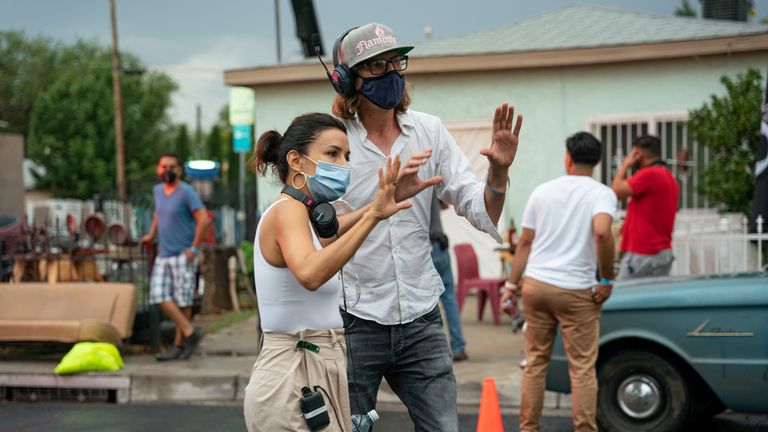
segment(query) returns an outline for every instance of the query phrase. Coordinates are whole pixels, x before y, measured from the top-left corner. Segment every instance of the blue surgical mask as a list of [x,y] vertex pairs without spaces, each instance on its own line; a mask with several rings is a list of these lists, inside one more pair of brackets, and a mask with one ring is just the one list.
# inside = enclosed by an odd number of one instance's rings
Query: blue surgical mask
[[317,168],[314,176],[308,176],[308,185],[310,192],[315,199],[320,202],[332,202],[338,199],[345,193],[350,181],[350,167],[339,165],[323,161],[317,162],[306,156],[305,157],[317,165]]
[[370,78],[364,78],[361,86],[359,92],[370,101],[381,108],[386,109],[391,109],[396,107],[402,99],[405,87],[405,78],[394,70],[382,75]]

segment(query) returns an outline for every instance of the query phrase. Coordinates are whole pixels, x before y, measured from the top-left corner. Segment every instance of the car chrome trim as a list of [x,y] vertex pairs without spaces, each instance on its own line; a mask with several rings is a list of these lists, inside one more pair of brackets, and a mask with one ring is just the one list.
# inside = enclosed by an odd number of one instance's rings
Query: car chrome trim
[[691,332],[687,333],[687,336],[692,337],[751,337],[755,336],[753,332],[701,332],[710,323],[710,319],[704,320],[704,322]]

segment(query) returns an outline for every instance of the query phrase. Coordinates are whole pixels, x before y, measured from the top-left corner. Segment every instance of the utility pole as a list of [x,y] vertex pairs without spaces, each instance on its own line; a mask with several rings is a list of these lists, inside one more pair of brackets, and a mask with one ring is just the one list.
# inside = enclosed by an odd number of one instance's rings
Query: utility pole
[[277,58],[277,63],[280,64],[281,62],[281,50],[280,27],[280,21],[279,4],[279,0],[274,0],[275,12],[275,20],[276,36]]
[[121,64],[118,43],[115,0],[110,0],[111,27],[112,35],[112,64],[114,109],[116,160],[117,186],[119,199],[123,203],[127,200],[125,173],[125,147],[123,123],[122,97],[121,86]]

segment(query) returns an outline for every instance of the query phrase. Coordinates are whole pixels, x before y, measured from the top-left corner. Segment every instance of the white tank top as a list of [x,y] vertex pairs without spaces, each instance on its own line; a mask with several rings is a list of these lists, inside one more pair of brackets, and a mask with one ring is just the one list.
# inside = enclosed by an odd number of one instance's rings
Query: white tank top
[[[288,267],[282,268],[273,266],[266,261],[260,249],[259,238],[261,228],[267,214],[274,206],[289,198],[284,198],[273,203],[262,215],[258,224],[254,244],[254,265],[255,283],[262,330],[266,332],[292,333],[307,329],[335,329],[344,327],[339,308],[339,301],[341,294],[341,285],[338,273],[313,292],[301,286]],[[314,246],[318,251],[322,247],[310,223],[309,228],[311,232]]]

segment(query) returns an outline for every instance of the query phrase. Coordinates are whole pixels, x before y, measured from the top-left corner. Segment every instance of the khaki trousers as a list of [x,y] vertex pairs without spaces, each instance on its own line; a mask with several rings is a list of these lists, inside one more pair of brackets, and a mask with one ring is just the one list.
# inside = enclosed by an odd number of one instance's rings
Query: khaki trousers
[[526,277],[522,289],[522,294],[527,327],[525,331],[526,365],[523,374],[520,419],[520,432],[539,432],[541,428],[539,422],[542,411],[546,376],[558,324],[560,325],[564,346],[568,361],[568,368],[572,393],[572,414],[575,431],[596,431],[596,414],[597,384],[595,368],[598,353],[599,325],[601,306],[593,302],[591,289],[577,290],[563,289]]
[[[244,415],[247,428],[249,432],[305,431],[309,430],[300,408],[301,388],[306,386],[312,389],[316,386],[322,387],[325,391],[317,390],[322,394],[330,420],[330,425],[322,430],[326,432],[350,432],[351,422],[346,364],[346,346],[343,329],[331,330],[306,330],[295,334],[273,333],[264,333],[263,347],[253,367],[249,383],[245,389],[244,406]],[[295,348],[299,338],[319,346],[319,352]]]

